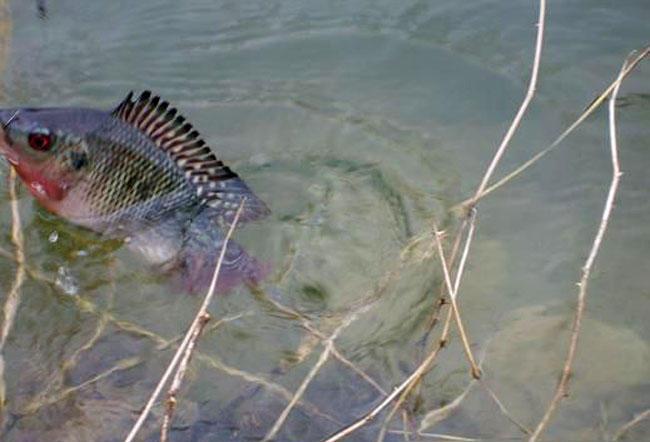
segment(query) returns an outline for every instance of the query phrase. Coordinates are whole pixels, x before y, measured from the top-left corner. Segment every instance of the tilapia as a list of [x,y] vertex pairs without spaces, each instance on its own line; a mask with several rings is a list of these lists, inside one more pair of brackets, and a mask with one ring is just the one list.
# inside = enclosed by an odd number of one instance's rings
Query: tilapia
[[[3,128],[0,138],[0,150],[41,205],[72,223],[92,230],[106,237],[124,239],[131,248],[141,253],[147,261],[173,276],[189,293],[203,290],[208,286],[225,237],[225,230],[232,221],[241,201],[245,198],[239,224],[264,218],[270,211],[240,177],[221,161],[189,122],[166,101],[146,90],[135,100],[132,92],[112,111],[83,108],[17,108],[0,110],[0,118]],[[264,276],[265,267],[235,242],[229,241],[217,289],[223,292],[242,282],[257,282]]]

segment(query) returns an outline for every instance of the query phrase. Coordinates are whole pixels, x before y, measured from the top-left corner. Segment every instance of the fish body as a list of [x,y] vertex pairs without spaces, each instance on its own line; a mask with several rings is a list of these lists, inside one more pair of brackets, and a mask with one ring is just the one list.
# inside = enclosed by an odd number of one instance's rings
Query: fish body
[[[71,222],[110,237],[126,239],[130,247],[141,252],[148,261],[179,277],[189,291],[206,289],[224,238],[224,229],[230,224],[241,201],[245,199],[239,223],[261,219],[269,213],[268,208],[234,172],[220,161],[200,137],[197,131],[168,103],[146,91],[134,100],[131,93],[113,112],[83,108],[29,108],[0,110],[0,116],[4,129],[0,144],[0,151],[12,165],[38,201],[47,209]],[[262,266],[236,243],[230,242],[222,268],[222,291],[242,281],[257,280],[262,277]]]

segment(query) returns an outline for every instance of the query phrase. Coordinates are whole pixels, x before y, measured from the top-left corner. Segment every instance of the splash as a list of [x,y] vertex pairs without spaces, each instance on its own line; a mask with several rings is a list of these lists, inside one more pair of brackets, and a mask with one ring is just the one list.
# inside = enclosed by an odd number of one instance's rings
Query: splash
[[70,270],[66,267],[60,265],[58,272],[55,283],[66,295],[72,296],[76,296],[79,292],[79,288],[78,281],[71,275]]

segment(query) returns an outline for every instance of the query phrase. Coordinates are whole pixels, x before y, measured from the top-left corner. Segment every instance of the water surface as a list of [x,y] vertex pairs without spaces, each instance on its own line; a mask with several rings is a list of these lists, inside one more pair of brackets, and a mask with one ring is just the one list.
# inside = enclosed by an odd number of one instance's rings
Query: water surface
[[[273,301],[300,312],[327,335],[346,319],[354,319],[335,342],[339,351],[388,392],[412,372],[440,332],[439,327],[423,340],[442,278],[437,261],[422,256],[430,242],[408,254],[401,253],[411,240],[430,231],[432,217],[449,230],[456,225],[448,210],[472,192],[525,92],[531,59],[537,13],[534,2],[484,1],[321,2],[294,1],[90,2],[69,0],[45,3],[48,17],[40,19],[35,2],[10,1],[11,26],[3,73],[3,106],[80,105],[111,109],[130,90],[150,89],[178,105],[219,155],[235,169],[273,210],[269,219],[237,230],[236,238],[251,253],[272,265],[273,273],[260,289]],[[170,340],[185,332],[201,299],[177,293],[129,251],[45,213],[21,187],[19,198],[29,268],[37,271],[24,284],[15,322],[4,351],[7,406],[2,440],[114,441],[123,438],[172,355]],[[597,227],[611,174],[605,112],[599,112],[541,164],[481,203],[477,233],[459,299],[474,351],[484,359],[487,380],[519,421],[532,428],[539,421],[559,376],[575,302],[575,284]],[[619,427],[650,405],[650,330],[648,319],[649,208],[650,108],[647,65],[640,68],[621,90],[619,141],[624,176],[610,229],[595,267],[570,397],[563,403],[548,432],[549,440],[606,440]],[[212,304],[213,319],[231,318],[203,336],[183,389],[172,433],[173,441],[262,440],[324,349],[301,325],[258,294],[242,287]],[[615,75],[626,53],[647,43],[650,10],[644,0],[621,2],[583,1],[551,2],[538,96],[499,171],[504,173],[550,142]],[[318,441],[380,402],[382,394],[337,359],[327,361],[279,432],[277,441]],[[470,383],[466,362],[454,331],[452,341],[407,407],[413,428],[426,421],[426,413],[456,398]],[[426,430],[476,438],[524,438],[479,388],[474,388],[454,414]],[[12,251],[9,196],[0,192],[1,248]],[[4,303],[16,270],[13,260],[0,256],[0,299]],[[157,440],[161,407],[143,430],[142,440]],[[349,440],[375,440],[385,415]],[[647,422],[630,433],[630,441],[650,437]],[[389,428],[403,430],[402,418],[395,418]],[[0,164],[4,190],[8,165]],[[391,433],[386,440],[404,440]]]

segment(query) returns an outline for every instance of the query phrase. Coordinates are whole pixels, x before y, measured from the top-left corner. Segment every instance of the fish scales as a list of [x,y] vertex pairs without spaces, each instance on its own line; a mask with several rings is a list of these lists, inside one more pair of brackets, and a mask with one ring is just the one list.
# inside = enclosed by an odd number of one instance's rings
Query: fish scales
[[[231,222],[241,201],[245,201],[240,223],[257,220],[269,214],[268,208],[234,172],[218,159],[192,126],[167,102],[145,90],[136,100],[131,93],[112,111],[78,108],[24,108],[0,110],[0,119],[3,124],[0,151],[9,161],[35,197],[45,208],[77,224],[107,236],[124,238],[131,248],[142,253],[147,260],[172,276],[188,291],[195,292],[207,288],[221,247],[225,240],[224,227]],[[242,282],[259,281],[267,271],[236,242],[228,243],[219,290],[225,291]]]
[[137,130],[118,120],[110,119],[86,138],[89,160],[89,170],[78,190],[79,196],[98,215],[96,220],[84,220],[88,224],[96,223],[95,230],[108,229],[112,227],[129,225],[131,229],[138,229],[140,225],[159,221],[172,211],[181,209],[192,210],[201,203],[194,187],[188,180],[179,166]]

